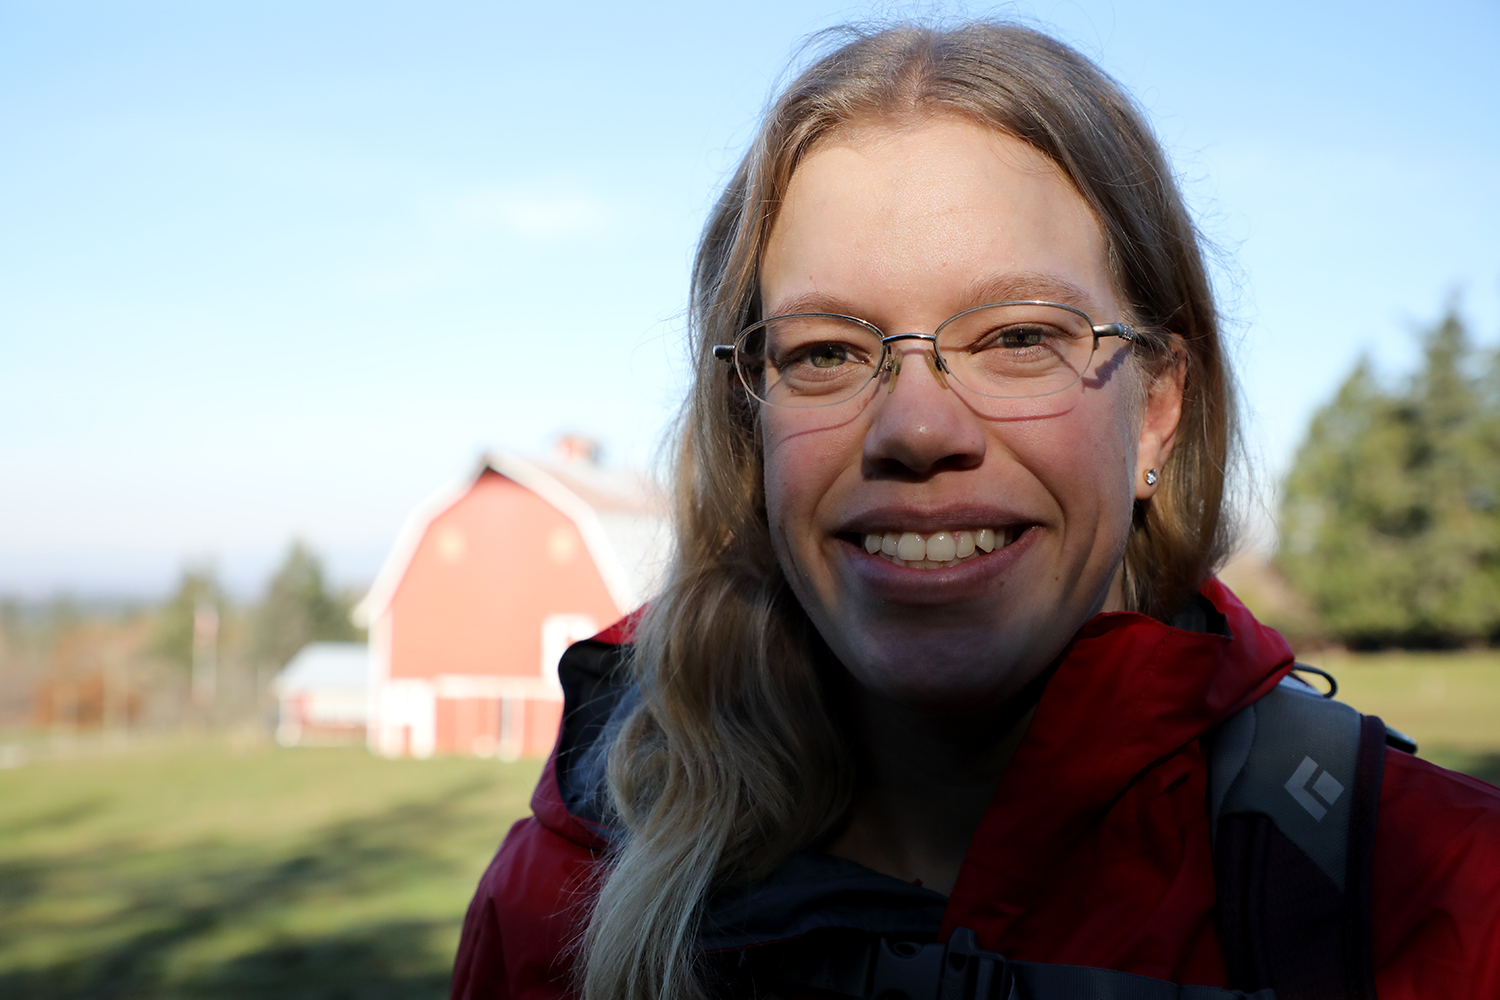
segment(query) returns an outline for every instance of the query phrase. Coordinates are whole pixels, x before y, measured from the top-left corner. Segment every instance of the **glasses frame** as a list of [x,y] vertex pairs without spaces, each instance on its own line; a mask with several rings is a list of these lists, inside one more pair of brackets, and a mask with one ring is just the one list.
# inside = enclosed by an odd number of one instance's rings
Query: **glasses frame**
[[[901,357],[890,348],[892,344],[912,340],[926,342],[932,347],[929,362],[940,385],[947,390],[949,375],[957,380],[938,348],[938,339],[945,328],[964,317],[983,310],[1008,306],[1044,306],[1065,310],[1083,319],[1092,332],[1093,342],[1088,359],[1080,369],[1077,377],[1068,385],[1038,393],[1014,396],[991,396],[965,385],[967,390],[988,399],[1034,399],[1066,391],[1081,380],[1097,352],[1100,338],[1115,337],[1132,344],[1140,342],[1141,336],[1131,325],[1121,322],[1097,324],[1081,309],[1066,304],[1042,300],[1004,300],[970,307],[948,317],[931,333],[911,332],[888,334],[869,321],[850,315],[827,312],[803,312],[767,317],[742,329],[730,345],[715,345],[712,349],[713,357],[731,364],[742,386],[752,398],[763,404],[785,409],[812,409],[840,405],[857,398],[884,373],[891,376],[888,392],[893,391],[901,365]],[[881,353],[871,371],[869,379],[851,394],[829,402],[798,405],[774,402],[760,396],[751,385],[744,366],[739,361],[742,346],[748,336],[776,321],[797,318],[824,318],[850,321],[871,331],[880,341]]]

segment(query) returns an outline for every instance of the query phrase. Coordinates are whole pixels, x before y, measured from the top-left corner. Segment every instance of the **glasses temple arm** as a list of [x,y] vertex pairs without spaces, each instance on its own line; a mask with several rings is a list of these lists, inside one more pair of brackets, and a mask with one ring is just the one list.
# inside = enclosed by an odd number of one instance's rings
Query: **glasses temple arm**
[[1096,340],[1103,337],[1118,337],[1127,342],[1133,343],[1139,341],[1139,335],[1129,325],[1122,323],[1112,323],[1099,325],[1092,327]]

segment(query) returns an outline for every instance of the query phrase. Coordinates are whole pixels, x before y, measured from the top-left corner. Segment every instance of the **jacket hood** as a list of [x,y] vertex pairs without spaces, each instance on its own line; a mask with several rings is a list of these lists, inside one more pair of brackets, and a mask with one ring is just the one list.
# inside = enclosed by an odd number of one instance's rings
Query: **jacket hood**
[[557,740],[530,801],[533,814],[544,827],[567,840],[594,851],[606,850],[616,837],[608,818],[606,771],[608,749],[616,732],[640,699],[628,665],[636,628],[645,609],[641,608],[589,639],[569,646],[559,662],[559,678],[564,694],[564,713]]

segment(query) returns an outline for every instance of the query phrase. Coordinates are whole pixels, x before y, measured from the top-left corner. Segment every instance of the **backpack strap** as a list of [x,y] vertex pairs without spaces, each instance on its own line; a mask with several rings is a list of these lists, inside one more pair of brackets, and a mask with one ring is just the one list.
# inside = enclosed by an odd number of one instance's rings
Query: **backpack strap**
[[1224,722],[1209,740],[1209,797],[1219,928],[1230,988],[1188,986],[1111,970],[1010,960],[979,948],[971,930],[958,928],[947,944],[825,924],[823,929],[779,941],[703,954],[731,986],[751,986],[749,996],[764,990],[858,1000],[1375,1000],[1370,891],[1376,821],[1386,745],[1414,752],[1409,738],[1289,677],[1259,701]]
[[868,934],[824,934],[750,950],[744,954],[752,979],[771,987],[852,1000],[1278,1000],[1270,989],[1251,993],[1214,987],[1184,985],[1107,969],[1008,960],[999,954],[979,949],[972,929],[957,928],[948,943],[900,941]]
[[1219,930],[1230,984],[1245,990],[1273,988],[1279,1000],[1375,998],[1370,896],[1373,848],[1387,734],[1383,722],[1323,696],[1300,681],[1289,679],[1218,727],[1210,750],[1210,801]]

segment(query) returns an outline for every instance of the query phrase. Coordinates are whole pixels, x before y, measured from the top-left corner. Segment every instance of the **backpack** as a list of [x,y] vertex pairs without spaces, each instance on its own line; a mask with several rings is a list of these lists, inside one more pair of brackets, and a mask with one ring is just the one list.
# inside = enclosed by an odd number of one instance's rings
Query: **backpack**
[[1338,686],[1326,672],[1298,664],[1294,670],[1320,674],[1331,682],[1326,696],[1292,677],[1218,727],[1210,752],[1210,801],[1219,928],[1230,982],[1245,989],[1273,987],[1279,1000],[1315,1000],[1326,997],[1375,998],[1370,899],[1376,821],[1386,746],[1414,754],[1417,745],[1408,737],[1334,699]]
[[784,942],[742,953],[740,974],[753,982],[857,1000],[1333,1000],[1375,1000],[1370,894],[1376,819],[1386,746],[1415,753],[1412,739],[1334,699],[1338,685],[1326,672],[1299,664],[1294,670],[1322,674],[1331,684],[1326,696],[1290,674],[1271,692],[1221,724],[1209,739],[1209,802],[1220,935],[1231,989],[1182,985],[1111,970],[1015,961],[979,948],[971,929],[958,928],[946,944],[904,941],[858,932]]

